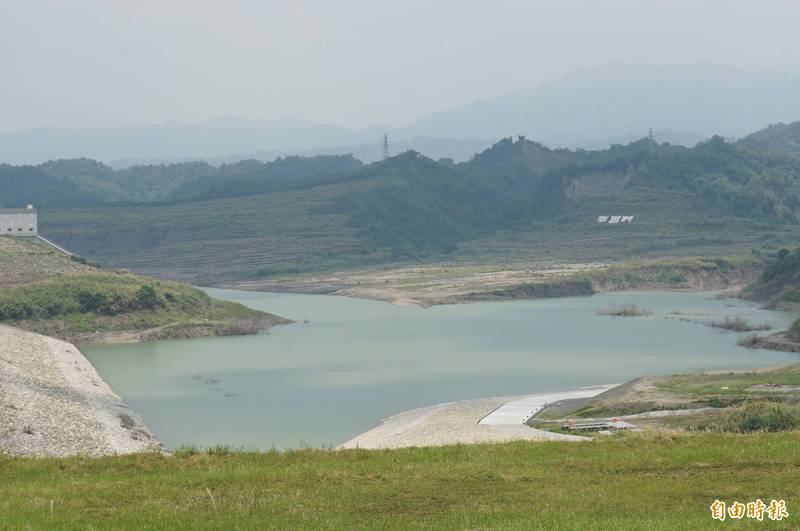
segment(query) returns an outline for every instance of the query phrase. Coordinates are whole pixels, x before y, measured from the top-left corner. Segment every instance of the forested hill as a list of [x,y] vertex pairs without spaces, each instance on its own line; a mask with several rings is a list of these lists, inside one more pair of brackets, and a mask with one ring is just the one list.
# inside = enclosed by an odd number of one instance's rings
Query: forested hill
[[795,157],[800,156],[800,122],[796,122],[789,124],[781,123],[772,125],[764,129],[746,136],[737,143],[742,147],[760,151],[776,152],[786,156]]
[[760,277],[746,289],[745,296],[754,299],[767,302],[774,306],[780,307],[787,304],[796,305],[800,303],[800,249],[790,250],[783,248],[768,260],[764,271]]
[[[600,151],[553,149],[523,138],[503,140],[464,163],[431,159],[412,151],[366,166],[349,156],[283,158],[270,163],[250,161],[216,167],[201,163],[142,166],[116,172],[91,160],[58,161],[35,167],[1,167],[0,175],[6,206],[31,202],[42,208],[41,229],[59,242],[106,263],[158,275],[213,282],[222,275],[241,277],[372,264],[460,258],[501,261],[524,257],[577,260],[618,259],[667,254],[722,254],[764,246],[782,246],[794,239],[800,217],[800,150],[794,149],[797,124],[775,126],[734,143],[717,136],[692,148],[660,144],[648,139]],[[635,215],[635,224],[622,228],[597,226],[597,215]]]
[[[6,207],[32,203],[45,208],[131,204],[176,203],[256,195],[383,176],[390,173],[403,182],[430,189],[426,200],[437,202],[456,199],[459,209],[470,207],[464,204],[488,196],[513,196],[512,215],[518,215],[518,209],[532,206],[530,193],[535,193],[537,202],[557,200],[573,181],[588,173],[626,169],[634,180],[684,187],[698,192],[717,205],[753,209],[753,213],[792,218],[797,207],[797,178],[800,173],[800,123],[777,124],[732,144],[717,136],[690,149],[644,140],[599,151],[549,149],[533,141],[504,139],[467,162],[455,165],[446,160],[435,162],[415,152],[407,152],[389,160],[366,166],[351,155],[279,158],[269,163],[251,160],[216,167],[200,162],[139,166],[117,171],[92,159],[57,160],[34,166],[0,165],[0,185],[4,191],[2,202]],[[420,193],[407,190],[405,196],[390,195],[401,201],[418,200]],[[438,178],[418,180],[422,173],[435,174]],[[409,163],[412,159],[427,160],[425,164]],[[459,175],[455,183],[446,175]]]
[[205,162],[198,162],[137,166],[115,171],[110,167],[91,159],[74,159],[51,161],[35,166],[20,166],[0,165],[0,185],[8,192],[1,197],[4,204],[11,206],[28,202],[44,208],[182,202],[260,194],[345,180],[362,167],[362,163],[349,155],[339,156],[283,157],[267,163],[251,160],[214,167]]

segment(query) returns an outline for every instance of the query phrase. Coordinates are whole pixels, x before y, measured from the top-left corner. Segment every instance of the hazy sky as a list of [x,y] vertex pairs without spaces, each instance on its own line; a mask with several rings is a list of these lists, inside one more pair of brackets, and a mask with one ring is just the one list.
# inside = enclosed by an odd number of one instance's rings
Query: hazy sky
[[158,0],[0,0],[0,132],[9,132],[45,124],[73,128],[147,124],[167,120],[197,121],[228,115],[255,118],[295,117],[353,127],[379,123],[402,125],[429,112],[539,85],[584,68],[616,62],[678,63],[717,62],[753,69],[776,69],[796,73],[800,72],[799,0],[409,0],[246,1]]

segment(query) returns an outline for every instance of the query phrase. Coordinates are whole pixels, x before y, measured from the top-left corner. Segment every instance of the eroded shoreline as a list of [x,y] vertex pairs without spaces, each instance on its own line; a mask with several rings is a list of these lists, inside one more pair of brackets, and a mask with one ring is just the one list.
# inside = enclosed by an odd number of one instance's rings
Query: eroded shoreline
[[754,279],[757,270],[749,263],[735,265],[720,261],[687,258],[670,260],[614,263],[534,263],[510,265],[506,268],[483,266],[439,265],[346,271],[223,283],[218,287],[238,290],[286,293],[336,295],[426,307],[438,305],[488,301],[578,296],[617,291],[711,291],[728,290],[734,292]]

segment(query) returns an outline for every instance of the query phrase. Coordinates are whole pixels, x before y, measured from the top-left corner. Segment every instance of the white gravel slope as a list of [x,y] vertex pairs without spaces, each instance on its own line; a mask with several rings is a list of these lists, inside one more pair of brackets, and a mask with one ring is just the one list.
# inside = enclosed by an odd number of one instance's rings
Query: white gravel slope
[[0,451],[12,455],[47,456],[89,455],[94,456],[162,450],[162,446],[139,417],[127,407],[102,379],[88,360],[72,344],[48,337],[6,326],[0,325]]
[[383,420],[382,424],[342,444],[338,448],[362,448],[371,449],[437,446],[455,444],[488,443],[516,440],[541,440],[586,441],[585,437],[561,434],[535,429],[520,423],[516,425],[489,425],[479,424],[480,420],[498,408],[511,401],[523,398],[518,396],[491,398],[445,403],[404,412],[394,415]]

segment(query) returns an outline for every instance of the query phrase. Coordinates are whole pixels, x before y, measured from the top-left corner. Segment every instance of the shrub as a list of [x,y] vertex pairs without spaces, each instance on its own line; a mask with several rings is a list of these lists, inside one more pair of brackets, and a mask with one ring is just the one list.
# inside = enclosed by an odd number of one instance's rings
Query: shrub
[[149,279],[128,274],[104,273],[92,273],[79,275],[67,275],[16,287],[0,292],[0,321],[7,320],[46,319],[63,317],[75,314],[91,314],[112,316],[139,310],[151,310],[168,307],[176,309],[201,309],[209,306],[211,300],[206,293],[191,287],[169,282],[155,282]]
[[800,341],[800,320],[798,320],[793,323],[792,327],[788,330],[787,335],[788,338],[794,341]]
[[678,284],[685,283],[689,280],[685,273],[675,270],[671,270],[669,271],[664,271],[658,272],[655,276],[656,281],[661,283],[672,284]]
[[718,408],[724,408],[733,406],[738,404],[742,402],[744,398],[738,397],[711,397],[707,402],[707,407]]
[[89,260],[84,257],[76,255],[70,255],[71,260],[81,264],[89,266],[94,268],[101,269],[100,264],[94,261]]
[[96,290],[82,290],[77,293],[77,299],[80,305],[80,312],[95,312],[105,309],[108,301],[108,298],[106,294]]
[[737,341],[738,345],[749,348],[757,348],[761,345],[761,340],[759,336],[755,334],[750,334],[744,337],[743,337]]
[[760,325],[754,325],[741,316],[732,317],[726,316],[725,318],[719,321],[714,321],[708,324],[709,326],[722,329],[741,332],[754,331],[766,331],[772,328],[768,325],[764,324]]
[[725,431],[744,433],[763,431],[771,432],[795,430],[800,426],[800,407],[764,401],[758,401],[749,403],[742,408],[731,413],[723,424]]
[[162,304],[155,289],[152,285],[144,284],[138,290],[136,294],[136,300],[139,308],[148,309],[154,309]]
[[612,302],[607,309],[597,311],[596,315],[618,316],[631,317],[652,315],[652,311],[648,309],[644,309],[635,304],[627,304],[619,306]]

